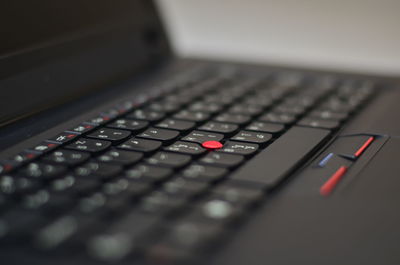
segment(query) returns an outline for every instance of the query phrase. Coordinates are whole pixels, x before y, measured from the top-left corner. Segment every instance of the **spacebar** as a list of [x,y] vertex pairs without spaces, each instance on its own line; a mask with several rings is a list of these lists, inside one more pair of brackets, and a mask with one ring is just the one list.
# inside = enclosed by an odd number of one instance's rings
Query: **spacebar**
[[297,166],[328,136],[330,132],[327,130],[294,126],[260,153],[253,158],[236,172],[232,175],[230,179],[235,180],[254,183],[256,185],[260,185],[266,188],[272,187],[278,184],[283,179]]

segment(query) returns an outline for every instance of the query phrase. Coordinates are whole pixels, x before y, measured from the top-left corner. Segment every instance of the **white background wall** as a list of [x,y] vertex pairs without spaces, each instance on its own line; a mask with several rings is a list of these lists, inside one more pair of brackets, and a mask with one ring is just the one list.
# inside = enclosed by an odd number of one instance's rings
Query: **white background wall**
[[176,51],[182,55],[215,56],[222,58],[231,58],[249,61],[272,62],[301,65],[351,69],[400,75],[400,0],[157,0],[171,37]]

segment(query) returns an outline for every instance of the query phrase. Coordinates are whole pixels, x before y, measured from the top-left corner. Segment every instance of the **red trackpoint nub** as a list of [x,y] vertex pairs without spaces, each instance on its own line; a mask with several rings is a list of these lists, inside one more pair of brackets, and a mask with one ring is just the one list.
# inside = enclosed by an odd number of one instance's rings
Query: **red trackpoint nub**
[[207,142],[203,142],[202,145],[203,147],[208,149],[210,150],[219,149],[223,147],[223,144],[218,141],[205,141]]

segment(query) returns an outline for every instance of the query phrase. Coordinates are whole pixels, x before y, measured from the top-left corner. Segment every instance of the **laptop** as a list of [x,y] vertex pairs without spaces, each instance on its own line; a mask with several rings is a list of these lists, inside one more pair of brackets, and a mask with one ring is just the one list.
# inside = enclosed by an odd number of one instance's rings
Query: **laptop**
[[12,1],[1,8],[0,81],[0,260],[3,265],[89,264],[252,264],[400,264],[398,241],[400,237],[398,203],[400,199],[399,186],[400,125],[398,119],[400,94],[398,78],[348,73],[213,60],[182,58],[174,55],[154,4],[150,1],[57,1]]

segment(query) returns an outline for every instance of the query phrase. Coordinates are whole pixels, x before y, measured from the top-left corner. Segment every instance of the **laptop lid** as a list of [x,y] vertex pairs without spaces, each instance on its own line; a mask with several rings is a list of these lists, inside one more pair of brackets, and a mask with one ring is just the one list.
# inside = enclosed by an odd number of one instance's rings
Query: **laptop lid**
[[0,30],[2,37],[0,44],[0,127],[22,118],[104,87],[108,83],[120,78],[131,76],[150,64],[165,59],[169,54],[170,50],[152,1],[146,0],[122,0],[118,1],[96,0],[78,0],[62,1],[42,0],[38,1],[18,0],[0,3]]

